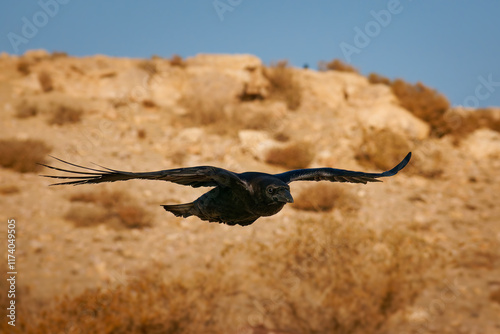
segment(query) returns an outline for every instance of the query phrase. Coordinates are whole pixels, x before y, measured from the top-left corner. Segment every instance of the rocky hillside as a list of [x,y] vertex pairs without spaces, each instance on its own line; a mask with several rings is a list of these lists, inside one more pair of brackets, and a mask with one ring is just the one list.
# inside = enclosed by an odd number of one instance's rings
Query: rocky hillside
[[[500,109],[473,110],[448,107],[446,98],[421,84],[414,85],[377,76],[364,77],[350,70],[328,66],[322,71],[291,68],[284,61],[268,67],[251,55],[200,55],[186,59],[130,59],[101,56],[78,58],[32,50],[21,57],[0,54],[0,167],[0,206],[4,219],[16,219],[18,280],[16,297],[18,322],[14,329],[3,320],[0,329],[17,333],[252,333],[435,333],[500,333],[500,147]],[[295,182],[291,186],[296,202],[273,217],[262,218],[249,227],[233,227],[201,221],[195,217],[180,219],[163,210],[159,205],[189,202],[207,190],[166,183],[143,181],[69,187],[48,187],[51,180],[37,176],[52,173],[35,164],[41,162],[63,166],[49,155],[81,165],[97,164],[121,170],[146,171],[198,165],[214,165],[240,172],[252,170],[276,173],[287,169],[324,166],[378,172],[392,167],[412,150],[413,160],[400,174],[373,185]],[[10,301],[1,293],[1,304]],[[7,240],[5,228],[0,237]],[[0,288],[7,291],[4,279]]]

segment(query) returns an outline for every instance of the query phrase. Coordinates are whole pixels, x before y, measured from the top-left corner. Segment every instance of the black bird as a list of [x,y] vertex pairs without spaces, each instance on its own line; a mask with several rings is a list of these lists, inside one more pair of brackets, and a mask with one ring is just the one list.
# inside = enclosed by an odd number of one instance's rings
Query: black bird
[[362,183],[373,182],[381,182],[377,178],[393,176],[406,166],[411,157],[411,151],[399,164],[390,170],[382,173],[368,173],[330,168],[317,168],[292,170],[279,174],[270,174],[254,172],[235,173],[218,167],[206,166],[191,167],[139,173],[120,171],[100,166],[100,169],[79,166],[54,157],[53,158],[68,165],[82,169],[82,171],[65,169],[41,164],[52,169],[68,173],[77,174],[76,176],[65,176],[41,175],[45,177],[72,180],[65,182],[57,183],[51,185],[74,185],[121,181],[133,179],[161,180],[194,187],[215,187],[192,202],[178,205],[163,205],[163,208],[177,216],[188,217],[193,215],[210,222],[217,222],[232,225],[249,225],[262,216],[271,216],[279,212],[285,204],[294,202],[290,190],[289,183],[295,181],[321,181]]

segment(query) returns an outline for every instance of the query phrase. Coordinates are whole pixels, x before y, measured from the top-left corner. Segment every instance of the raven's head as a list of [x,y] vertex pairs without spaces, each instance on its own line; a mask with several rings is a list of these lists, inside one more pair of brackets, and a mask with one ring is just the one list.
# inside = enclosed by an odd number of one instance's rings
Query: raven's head
[[269,182],[265,182],[264,187],[260,188],[265,192],[264,197],[267,203],[272,204],[280,203],[284,204],[289,203],[293,203],[293,198],[291,194],[289,185],[279,180],[274,180],[274,179]]

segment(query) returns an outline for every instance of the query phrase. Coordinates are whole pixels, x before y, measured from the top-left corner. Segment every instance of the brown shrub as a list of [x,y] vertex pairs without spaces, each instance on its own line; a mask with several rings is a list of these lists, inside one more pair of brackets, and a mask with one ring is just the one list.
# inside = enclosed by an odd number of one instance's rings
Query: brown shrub
[[64,105],[59,105],[47,122],[51,125],[59,125],[72,124],[80,122],[83,111],[80,109]]
[[34,172],[38,171],[41,167],[36,163],[42,163],[45,157],[52,149],[42,141],[30,139],[24,141],[12,139],[4,139],[0,141],[0,166],[4,168],[9,168],[21,173]]
[[431,135],[435,137],[441,137],[449,132],[446,120],[444,118],[446,111],[450,108],[450,104],[446,97],[435,90],[430,88],[419,82],[412,84],[408,83],[401,79],[396,79],[392,81],[385,77],[372,72],[368,77],[369,81],[374,84],[384,84],[390,86],[393,93],[397,98],[401,106],[411,112],[417,117],[428,123],[431,128]]
[[484,108],[482,109],[478,109],[461,114],[451,111],[445,114],[443,121],[439,129],[441,133],[445,135],[449,134],[453,135],[456,144],[462,139],[463,139],[476,130],[482,128],[487,128],[500,133],[500,110],[492,108]]
[[187,66],[185,62],[182,57],[176,54],[174,54],[169,60],[171,66],[177,67],[184,68]]
[[142,105],[147,108],[153,108],[157,107],[157,105],[154,100],[149,99],[145,99],[142,101]]
[[388,78],[384,76],[380,75],[376,73],[371,73],[368,75],[368,79],[370,83],[375,84],[384,84],[388,86],[391,86],[391,80]]
[[401,134],[387,130],[379,130],[372,133],[365,133],[364,138],[364,142],[359,151],[355,156],[359,163],[370,168],[374,167],[383,170],[387,170],[393,167],[403,159],[411,150],[411,144],[406,137]]
[[275,140],[281,142],[286,142],[290,140],[290,134],[283,130],[279,129],[272,133],[274,141]]
[[224,112],[224,102],[217,99],[211,100],[205,98],[201,96],[193,96],[191,95],[182,97],[179,101],[179,105],[183,106],[188,111],[184,120],[189,126],[203,126],[212,125],[219,122],[225,122],[226,116]]
[[142,128],[137,130],[137,137],[140,139],[145,139],[147,136],[147,131],[144,129]]
[[355,67],[351,65],[346,63],[339,59],[334,59],[333,61],[327,62],[322,61],[318,63],[318,68],[320,71],[324,71],[331,70],[345,72],[355,73],[359,73],[359,72]]
[[175,165],[179,166],[183,165],[184,162],[188,154],[185,149],[178,149],[169,154],[168,157],[172,162]]
[[51,53],[50,58],[50,59],[55,60],[53,59],[63,58],[67,58],[68,56],[69,55],[65,52],[59,51],[55,51]]
[[185,126],[207,126],[212,127],[218,131],[222,131],[229,126],[226,125],[229,115],[225,112],[226,106],[233,105],[236,100],[237,91],[237,84],[236,80],[226,75],[215,72],[211,72],[192,77],[188,83],[189,87],[181,98],[179,104],[186,110],[186,114],[179,119]]
[[295,78],[293,69],[289,68],[287,61],[280,61],[264,69],[264,75],[269,82],[269,98],[277,100],[284,101],[290,110],[295,110],[300,107],[302,95],[302,90],[299,83]]
[[447,123],[444,119],[444,115],[450,107],[450,104],[446,97],[435,90],[430,88],[419,82],[412,84],[408,83],[401,79],[396,79],[392,81],[388,78],[372,72],[368,77],[369,81],[374,84],[384,84],[390,86],[393,93],[397,98],[402,107],[413,113],[417,117],[428,123],[431,128],[431,135],[437,137],[441,137],[447,133],[448,129]]
[[311,145],[306,142],[296,142],[290,144],[283,147],[277,147],[273,148],[267,153],[266,158],[266,162],[272,164],[279,165],[290,169],[303,168],[307,167],[311,163],[314,158],[314,152]]
[[44,71],[43,71],[38,74],[38,79],[43,92],[49,92],[53,90],[54,89],[52,77],[48,72]]
[[83,192],[72,195],[69,200],[80,204],[78,205],[73,205],[71,209],[65,214],[65,219],[71,221],[78,227],[89,227],[101,224],[105,224],[114,228],[142,228],[151,226],[151,217],[146,211],[136,204],[134,199],[125,193],[116,191],[114,192],[101,191],[99,192]]
[[106,72],[99,75],[99,78],[112,78],[116,77],[118,73],[115,71],[108,71],[110,72]]
[[0,194],[5,195],[9,195],[13,194],[18,193],[20,192],[20,188],[15,185],[11,184],[9,185],[1,185],[0,188]]
[[25,76],[30,74],[31,73],[30,66],[31,65],[30,62],[25,59],[21,58],[20,58],[17,63],[16,67],[19,72]]
[[137,66],[141,69],[145,71],[151,76],[152,76],[158,73],[158,68],[156,62],[155,62],[152,60],[146,60],[139,62]]
[[344,187],[346,185],[331,184],[327,182],[323,182],[311,185],[302,190],[298,197],[296,197],[292,207],[299,210],[310,211],[315,211],[319,212],[324,211],[329,211],[336,208],[349,213],[353,213],[359,210],[361,203],[358,197]]
[[419,82],[417,84],[413,85],[406,82],[401,79],[395,79],[391,85],[391,89],[398,99],[402,107],[412,112],[417,117],[428,123],[431,127],[431,134],[438,137],[443,135],[440,130],[443,122],[443,116],[450,106],[449,101],[443,95]]
[[16,110],[15,117],[20,119],[33,117],[37,115],[38,113],[38,109],[36,105],[31,103],[29,103],[25,100],[23,100],[17,105]]
[[490,293],[490,299],[492,302],[496,302],[496,303],[500,304],[500,289],[496,289]]

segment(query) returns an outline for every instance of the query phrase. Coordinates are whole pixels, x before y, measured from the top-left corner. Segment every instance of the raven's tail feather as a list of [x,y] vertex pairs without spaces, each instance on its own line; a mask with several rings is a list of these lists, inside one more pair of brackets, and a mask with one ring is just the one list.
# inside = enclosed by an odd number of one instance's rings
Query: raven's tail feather
[[162,205],[165,210],[169,211],[178,217],[183,217],[185,218],[192,215],[191,210],[193,208],[194,202],[189,203],[174,205]]

